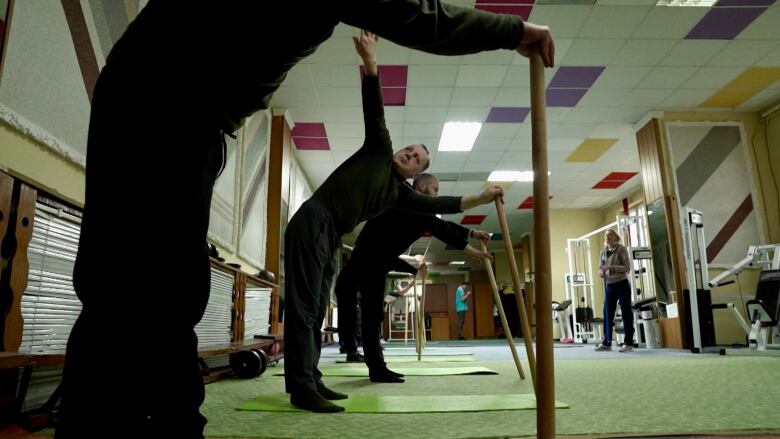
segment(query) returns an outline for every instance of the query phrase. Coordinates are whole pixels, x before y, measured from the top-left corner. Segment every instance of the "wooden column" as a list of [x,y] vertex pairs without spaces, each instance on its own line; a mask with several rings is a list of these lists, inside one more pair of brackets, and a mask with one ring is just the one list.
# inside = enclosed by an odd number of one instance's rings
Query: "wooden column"
[[532,163],[534,174],[533,190],[534,206],[534,249],[536,300],[536,350],[537,366],[536,381],[537,417],[537,437],[545,439],[555,438],[555,401],[551,299],[552,280],[551,274],[549,212],[548,168],[547,157],[546,110],[544,65],[539,50],[535,48],[530,55],[532,139]]
[[[284,289],[284,279],[282,275],[283,265],[283,248],[284,244],[282,236],[283,228],[283,217],[286,218],[286,211],[289,199],[289,171],[291,159],[291,129],[284,115],[274,115],[271,120],[271,140],[269,152],[268,188],[267,207],[267,236],[265,268],[275,274],[279,288]],[[280,304],[279,292],[277,288],[272,295],[271,332],[275,334],[283,334],[283,325],[279,322]]]
[[[663,144],[660,123],[655,117],[642,127],[636,134],[645,204],[649,204],[663,198],[665,212],[672,270],[677,294],[677,302],[680,310],[685,309],[685,298],[681,291],[686,288],[685,265],[683,251],[683,244],[682,230],[680,226],[678,205],[670,177],[666,171],[666,163],[668,163]],[[683,335],[683,343],[685,347],[690,347],[692,341],[687,339],[685,330],[687,319],[683,311],[679,315],[680,330]]]

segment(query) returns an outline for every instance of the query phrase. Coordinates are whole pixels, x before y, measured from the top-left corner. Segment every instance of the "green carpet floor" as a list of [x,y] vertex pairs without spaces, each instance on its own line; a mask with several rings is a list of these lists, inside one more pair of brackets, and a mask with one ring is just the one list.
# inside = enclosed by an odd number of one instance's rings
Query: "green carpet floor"
[[[419,361],[424,363],[455,362],[473,362],[477,360],[472,356],[429,356],[423,355]],[[392,357],[385,356],[384,360],[387,364],[394,363],[418,363],[417,357],[406,356]],[[335,363],[347,363],[347,358],[338,358]],[[351,364],[358,364],[356,363],[348,363]]]
[[[710,355],[651,358],[628,355],[621,359],[557,361],[556,366],[556,400],[566,402],[571,408],[556,411],[558,435],[683,433],[750,430],[780,430],[780,358],[726,357]],[[535,434],[536,414],[535,410],[449,413],[377,414],[343,414],[280,413],[237,411],[235,407],[260,395],[281,395],[284,391],[283,377],[272,376],[272,368],[256,380],[226,380],[207,385],[202,412],[209,420],[205,433],[208,437],[274,438],[472,438],[530,436]],[[474,364],[498,371],[499,375],[433,377],[407,377],[405,384],[373,384],[366,378],[327,378],[326,383],[335,390],[355,395],[414,395],[532,393],[530,378],[522,381],[518,378],[511,361],[481,361]]]
[[[488,411],[503,410],[529,410],[537,408],[534,394],[471,395],[388,395],[366,395],[354,394],[346,399],[333,402],[345,408],[346,413],[430,413]],[[303,412],[304,410],[292,406],[287,395],[262,395],[255,399],[244,403],[238,406],[238,410],[284,412]],[[566,404],[556,401],[556,408],[568,408]]]
[[[393,371],[409,376],[438,376],[487,374],[492,376],[498,373],[495,371],[481,366],[469,367],[458,366],[442,367],[430,367],[414,365],[409,365],[404,367],[393,367]],[[320,367],[320,371],[324,377],[369,377],[368,368],[362,364],[346,364],[336,366]],[[276,376],[284,376],[283,368],[278,368],[281,370],[275,370],[271,373]]]

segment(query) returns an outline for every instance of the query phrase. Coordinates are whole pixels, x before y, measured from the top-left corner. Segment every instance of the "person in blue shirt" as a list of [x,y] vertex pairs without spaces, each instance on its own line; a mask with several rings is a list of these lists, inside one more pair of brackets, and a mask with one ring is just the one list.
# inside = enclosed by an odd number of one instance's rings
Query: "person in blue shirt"
[[462,336],[462,332],[468,308],[467,300],[471,294],[470,284],[468,281],[464,281],[456,290],[455,295],[455,306],[457,314],[456,336],[460,340],[466,339]]

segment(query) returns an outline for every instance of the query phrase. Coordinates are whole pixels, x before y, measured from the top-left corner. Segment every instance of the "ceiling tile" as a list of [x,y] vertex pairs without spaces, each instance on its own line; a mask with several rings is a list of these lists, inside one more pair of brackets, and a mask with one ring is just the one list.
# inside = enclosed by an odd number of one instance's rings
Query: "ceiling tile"
[[632,88],[638,85],[650,71],[652,67],[642,66],[617,66],[613,65],[606,68],[593,85],[592,88]]
[[288,72],[283,82],[284,86],[312,86],[313,84],[312,77],[310,73],[309,66],[303,63],[299,63],[291,68]]
[[315,86],[360,87],[360,70],[356,65],[340,64],[321,64],[319,65],[304,65],[310,70],[311,79]]
[[644,108],[646,107],[653,108],[660,104],[667,97],[674,92],[674,89],[668,88],[670,89],[634,89],[629,92],[619,102],[620,107],[627,107]]
[[[324,122],[363,122],[363,116],[362,107],[352,105],[354,106],[324,106],[318,107],[321,118]],[[298,111],[294,111],[293,114],[297,119]]]
[[408,86],[413,87],[450,87],[454,86],[458,73],[458,66],[452,65],[419,65],[413,64],[409,66],[408,81]]
[[632,125],[628,124],[612,124],[608,123],[597,126],[591,134],[592,138],[616,138],[620,139],[626,137],[634,138],[634,130]]
[[335,105],[336,106],[342,105],[349,106],[355,105],[356,102],[361,102],[362,96],[360,87],[316,87],[315,90],[320,105],[327,106]]
[[569,5],[535,5],[528,20],[534,23],[542,23],[550,27],[553,31],[556,38],[571,38],[575,37],[586,20],[592,8],[591,6]]
[[574,150],[582,143],[583,139],[579,138],[556,138],[552,139],[549,139],[547,146],[549,151],[556,151],[568,153]]
[[467,161],[464,167],[464,171],[469,172],[485,172],[489,173],[495,170],[498,164],[498,160],[494,160],[490,161]]
[[633,33],[632,38],[643,39],[682,39],[704,15],[708,9],[699,7],[653,7],[649,13]]
[[677,88],[697,71],[700,67],[680,67],[658,66],[653,68],[642,80],[639,84],[637,88]]
[[511,87],[530,88],[530,72],[528,66],[515,66],[513,65],[508,68],[501,86],[504,87]]
[[715,7],[710,9],[707,13],[685,37],[687,39],[694,39],[711,40],[715,39],[726,40],[732,39],[740,33],[747,27],[760,15],[764,12],[765,8],[749,7],[733,7],[725,8]]
[[659,109],[690,109],[696,107],[713,94],[718,91],[714,89],[677,89],[659,105]]
[[495,99],[498,89],[499,88],[483,88],[459,86],[454,89],[450,103],[451,106],[491,106]]
[[[498,50],[486,51],[474,54],[461,55],[461,64],[470,65],[507,65],[512,63],[515,57],[516,52],[513,50],[500,49]],[[557,48],[557,41],[556,39],[556,50]]]
[[417,50],[410,50],[409,64],[459,64],[461,60],[462,56],[444,56],[431,54]]
[[303,62],[310,64],[348,64],[356,66],[360,64],[361,60],[355,50],[353,41],[351,37],[331,37],[319,46],[313,54],[305,58]]
[[546,91],[546,105],[550,107],[574,107],[577,105],[588,90],[586,89],[552,89],[548,88]]
[[516,88],[500,87],[491,106],[500,107],[526,107],[530,106],[530,88]]
[[523,123],[530,112],[530,107],[492,107],[488,116],[485,121],[488,123]]
[[464,163],[470,153],[467,151],[437,151],[436,156],[436,162],[453,163]]
[[549,84],[549,87],[556,88],[590,88],[604,70],[604,66],[561,66]]
[[627,38],[632,35],[637,27],[652,8],[650,7],[629,7],[597,6],[593,7],[590,14],[578,33],[578,37],[583,38]]
[[483,122],[486,118],[490,110],[490,107],[450,107],[448,111],[446,120],[451,122],[458,121]]
[[324,125],[326,125],[326,129],[330,137],[337,138],[364,138],[364,124],[360,123],[346,122],[329,122]]
[[[568,113],[571,111],[571,108],[558,107],[556,108],[546,108],[546,119],[548,123],[558,123],[563,121]],[[529,118],[530,121],[530,115]]]
[[780,97],[780,90],[776,89],[765,89],[755,95],[737,108],[740,110],[750,110],[757,111],[766,109],[771,104],[777,102]]
[[300,162],[304,163],[308,162],[327,161],[333,161],[333,157],[331,151],[324,151],[302,150],[296,150],[294,153],[296,157]]
[[682,66],[703,66],[716,54],[724,48],[728,43],[728,41],[722,40],[681,40],[675,47],[671,49],[667,55],[659,64],[663,65]]
[[616,118],[623,110],[621,108],[610,106],[592,107],[580,106],[572,109],[561,122],[566,123],[601,123],[614,122]]
[[446,121],[447,107],[445,106],[429,107],[419,107],[405,106],[405,122],[412,122],[420,123],[431,122],[442,122]]
[[431,168],[431,172],[435,174],[439,172],[459,172],[463,170],[464,164],[462,161],[454,162],[447,162],[433,161]]
[[453,89],[448,87],[444,88],[434,87],[407,87],[406,106],[447,106],[449,105]]
[[294,138],[295,136],[302,137],[327,137],[326,129],[324,124],[320,122],[297,122],[291,132],[291,134]]
[[352,151],[353,152],[357,151],[360,148],[364,141],[363,137],[338,137],[330,136],[329,140],[332,150]]
[[271,104],[272,107],[286,108],[295,107],[317,106],[317,99],[313,87],[282,87],[274,93]]
[[586,39],[582,38],[574,41],[563,59],[562,65],[595,66],[603,66],[609,64],[621,51],[626,44],[625,39]]
[[529,151],[506,151],[502,156],[500,160],[503,166],[505,166],[509,168],[516,167],[523,169],[526,169],[523,167],[530,167],[532,159],[531,152]]
[[586,138],[592,133],[598,124],[569,124],[548,125],[548,138]]
[[767,39],[778,40],[778,23],[780,23],[780,5],[776,4],[765,11],[743,31],[735,38],[739,40],[748,40]]
[[763,58],[773,50],[777,45],[777,41],[741,40],[736,40],[728,43],[726,47],[708,61],[707,65],[712,66],[751,66]]
[[[322,116],[325,113],[321,111],[321,107],[311,106],[303,106],[301,107],[288,107],[290,114],[294,121],[302,121],[321,120],[325,121]],[[362,118],[362,112],[361,115]]]
[[385,120],[390,123],[401,123],[405,121],[405,114],[406,108],[397,106],[389,106],[391,107],[386,106],[384,110],[385,110]]
[[[410,59],[411,50],[387,40],[385,40],[380,43],[378,58],[382,64],[408,64]],[[354,44],[353,46],[353,52],[354,50]]]
[[630,40],[623,46],[618,54],[613,57],[610,64],[615,65],[650,66],[654,66],[667,55],[667,54],[676,44],[678,40]]
[[481,129],[475,145],[475,149],[481,142],[486,142],[497,147],[509,145],[509,139],[510,139],[516,136],[520,128],[520,125],[515,123],[484,123]]
[[759,61],[756,63],[756,67],[775,67],[780,66],[780,44],[777,47]]
[[455,85],[458,87],[499,87],[502,83],[509,66],[499,65],[460,65]]
[[600,88],[598,89],[594,88],[587,91],[587,92],[578,104],[581,107],[608,107],[613,106],[613,104],[621,101],[622,97],[626,95],[629,91],[629,89]]
[[503,151],[473,151],[469,153],[467,161],[467,167],[472,162],[496,162],[500,160],[504,153]]
[[733,80],[743,72],[745,68],[737,67],[703,67],[684,83],[680,88],[721,88]]
[[404,126],[403,136],[409,138],[439,138],[443,128],[443,124],[431,123],[406,123]]

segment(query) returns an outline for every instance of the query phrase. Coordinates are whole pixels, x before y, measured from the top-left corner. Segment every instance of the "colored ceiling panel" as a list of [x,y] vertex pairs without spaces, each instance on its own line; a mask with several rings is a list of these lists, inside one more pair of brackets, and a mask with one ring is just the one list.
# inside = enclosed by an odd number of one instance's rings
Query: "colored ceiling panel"
[[[408,65],[379,65],[378,68],[379,75],[382,87],[406,87],[408,79]],[[360,73],[361,81],[366,69],[362,64],[360,67]]]
[[597,160],[619,140],[617,139],[587,139],[581,143],[579,147],[572,152],[566,159],[567,162],[586,162],[591,163]]
[[329,150],[330,146],[327,138],[303,137],[293,137],[293,140],[298,150]]
[[318,122],[300,122],[295,124],[291,134],[294,137],[327,137],[324,123]]
[[699,105],[701,107],[708,107],[731,108],[736,107],[742,104],[764,89],[780,79],[780,68],[772,67],[756,67],[747,69],[740,75]]
[[715,6],[717,7],[736,6],[740,7],[753,6],[770,6],[775,3],[776,0],[719,0]]
[[460,224],[471,225],[476,225],[480,224],[485,220],[486,216],[487,215],[465,215],[461,221]]
[[685,39],[733,39],[767,9],[760,7],[714,7],[708,12],[686,36]]
[[548,88],[546,91],[546,101],[547,107],[575,107],[577,104],[588,90],[589,89],[560,89]]
[[549,85],[550,88],[587,88],[591,87],[605,69],[605,66],[588,66],[584,67],[576,66],[561,66],[558,70]]
[[392,88],[394,87],[382,87],[383,101],[386,106],[404,106],[406,98],[406,88],[400,87]]
[[530,107],[492,107],[488,116],[485,122],[490,123],[522,123],[526,118],[530,111]]
[[[533,198],[532,196],[528,196],[519,206],[518,204],[518,209],[532,209],[533,207]],[[553,196],[549,196],[549,200],[553,198]]]
[[518,4],[533,5],[535,0],[476,0],[476,4]]
[[638,174],[637,172],[612,172],[606,176],[592,187],[594,189],[613,189],[617,188]]

